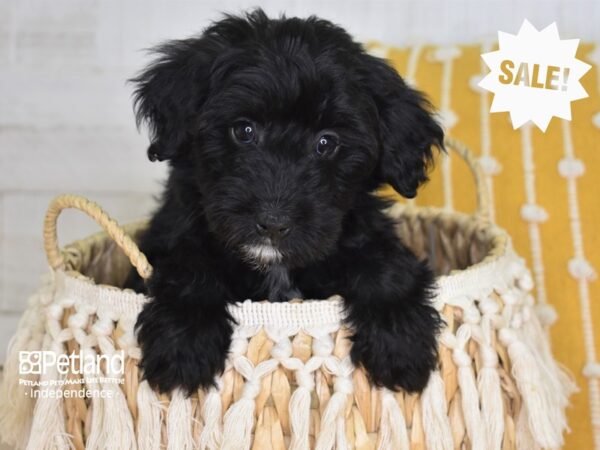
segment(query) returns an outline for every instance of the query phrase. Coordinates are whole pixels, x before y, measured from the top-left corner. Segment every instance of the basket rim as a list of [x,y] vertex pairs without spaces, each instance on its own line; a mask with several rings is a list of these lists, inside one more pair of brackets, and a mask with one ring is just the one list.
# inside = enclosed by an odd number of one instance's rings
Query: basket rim
[[[475,301],[488,295],[493,291],[505,291],[513,287],[516,280],[528,273],[523,261],[513,252],[509,236],[504,230],[481,217],[434,207],[417,207],[397,204],[385,211],[394,219],[409,215],[434,218],[441,221],[451,221],[465,224],[469,222],[474,223],[490,240],[492,247],[486,256],[479,262],[464,269],[456,269],[446,275],[436,277],[436,291],[433,298],[433,306],[440,311],[447,305],[467,307]],[[343,301],[338,295],[325,300],[321,299],[305,299],[300,302],[289,302],[275,303],[244,300],[231,305],[229,309],[232,316],[240,326],[265,326],[269,325],[307,327],[339,323],[344,317]],[[72,297],[92,308],[109,309],[123,316],[136,317],[149,298],[132,290],[99,283],[75,270],[54,269],[54,274],[57,285],[56,294]],[[64,247],[65,259],[70,260],[68,250],[74,248],[83,242],[104,238],[107,233],[99,232],[71,243]],[[133,231],[148,221],[136,221],[125,226],[126,231]]]

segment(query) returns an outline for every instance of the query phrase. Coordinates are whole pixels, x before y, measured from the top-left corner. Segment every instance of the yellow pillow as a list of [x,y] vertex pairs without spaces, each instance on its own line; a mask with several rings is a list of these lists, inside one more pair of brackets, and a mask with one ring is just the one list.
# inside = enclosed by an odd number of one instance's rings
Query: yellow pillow
[[[510,233],[518,253],[526,259],[536,281],[537,300],[553,308],[542,307],[542,314],[550,315],[555,310],[559,318],[550,329],[554,354],[574,375],[581,392],[572,397],[572,406],[568,412],[571,433],[567,435],[565,449],[600,449],[600,360],[595,348],[600,348],[600,283],[595,276],[600,270],[600,103],[598,69],[600,62],[600,46],[580,45],[577,57],[594,66],[581,80],[590,97],[572,103],[572,122],[553,118],[545,134],[534,126],[513,130],[508,113],[489,114],[492,95],[479,89],[477,83],[486,68],[479,55],[494,49],[484,46],[391,48],[380,44],[371,44],[368,51],[390,61],[405,79],[427,95],[439,111],[449,135],[462,141],[481,157],[491,195],[492,212],[496,222]],[[465,164],[454,157],[439,158],[430,182],[420,192],[415,201],[417,205],[445,206],[461,211],[473,211],[475,206],[474,184]]]

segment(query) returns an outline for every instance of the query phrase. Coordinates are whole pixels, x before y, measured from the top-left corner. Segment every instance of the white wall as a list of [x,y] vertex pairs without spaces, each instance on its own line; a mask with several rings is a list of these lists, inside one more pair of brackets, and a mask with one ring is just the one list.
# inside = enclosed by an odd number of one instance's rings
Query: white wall
[[[46,204],[59,192],[79,193],[96,200],[120,221],[128,221],[146,215],[153,205],[152,195],[160,191],[159,181],[165,176],[164,166],[149,163],[145,156],[147,137],[135,130],[130,100],[131,87],[124,82],[147,62],[143,49],[164,39],[184,37],[199,31],[210,21],[219,18],[219,11],[237,12],[260,3],[271,15],[286,11],[288,15],[317,14],[342,24],[360,40],[375,39],[398,45],[420,42],[450,43],[469,42],[496,35],[497,30],[516,32],[525,17],[540,28],[556,20],[562,37],[600,41],[600,1],[489,1],[309,0],[259,1],[255,0],[205,1],[133,1],[111,0],[96,1],[56,0],[50,1],[0,0],[0,358],[28,294],[37,287],[39,275],[47,270],[42,248],[41,227]],[[60,221],[61,242],[77,239],[97,229],[86,217],[70,213]]]

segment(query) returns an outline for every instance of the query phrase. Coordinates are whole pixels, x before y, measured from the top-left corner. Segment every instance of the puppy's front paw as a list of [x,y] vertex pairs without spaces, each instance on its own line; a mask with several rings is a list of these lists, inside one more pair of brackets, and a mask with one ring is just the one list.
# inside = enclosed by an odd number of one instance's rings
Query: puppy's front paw
[[138,319],[136,326],[138,339],[142,352],[140,366],[143,370],[143,376],[153,388],[165,393],[180,387],[189,395],[200,387],[207,388],[213,385],[215,377],[223,372],[231,340],[232,328],[227,317],[199,317],[191,311],[177,311],[170,305],[153,300],[145,306]]
[[362,364],[367,371],[372,382],[378,386],[387,388],[395,391],[402,389],[408,392],[421,392],[427,384],[431,372],[437,367],[437,337],[440,321],[436,311],[427,307],[418,320],[405,317],[400,319],[362,322],[356,326],[351,353],[352,361],[357,365]]

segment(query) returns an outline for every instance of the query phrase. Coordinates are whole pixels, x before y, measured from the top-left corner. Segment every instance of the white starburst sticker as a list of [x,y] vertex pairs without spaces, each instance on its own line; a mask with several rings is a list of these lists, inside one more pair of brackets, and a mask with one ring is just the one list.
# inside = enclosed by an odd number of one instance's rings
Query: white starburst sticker
[[577,48],[579,43],[579,39],[561,40],[555,22],[539,32],[529,21],[525,20],[517,35],[502,32],[498,32],[499,50],[481,55],[491,71],[479,82],[479,86],[495,94],[491,107],[491,112],[509,112],[515,130],[530,120],[535,124],[544,132],[553,116],[571,121],[571,102],[588,96],[579,79],[589,70],[591,66],[575,58]]

